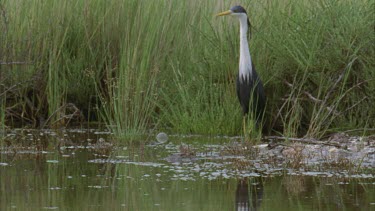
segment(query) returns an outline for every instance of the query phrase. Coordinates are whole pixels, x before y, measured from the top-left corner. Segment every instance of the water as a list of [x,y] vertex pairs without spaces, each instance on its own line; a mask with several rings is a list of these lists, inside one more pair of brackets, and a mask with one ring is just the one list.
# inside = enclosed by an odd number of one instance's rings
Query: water
[[242,153],[225,145],[234,141],[229,138],[213,139],[189,137],[170,136],[168,144],[161,144],[151,137],[147,145],[139,144],[116,146],[108,142],[107,132],[92,130],[72,130],[70,131],[15,131],[2,143],[0,163],[0,210],[40,210],[44,209],[71,210],[344,210],[375,210],[375,180],[371,169],[353,173],[347,170],[342,171],[310,168],[305,166],[294,169],[256,160],[257,156]]

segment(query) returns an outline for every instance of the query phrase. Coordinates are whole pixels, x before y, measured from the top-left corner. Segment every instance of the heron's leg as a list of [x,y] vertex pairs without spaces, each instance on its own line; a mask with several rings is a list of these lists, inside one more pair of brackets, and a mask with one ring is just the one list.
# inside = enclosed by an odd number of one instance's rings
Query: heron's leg
[[246,141],[247,140],[246,125],[246,117],[244,114],[243,119],[243,128],[244,140]]

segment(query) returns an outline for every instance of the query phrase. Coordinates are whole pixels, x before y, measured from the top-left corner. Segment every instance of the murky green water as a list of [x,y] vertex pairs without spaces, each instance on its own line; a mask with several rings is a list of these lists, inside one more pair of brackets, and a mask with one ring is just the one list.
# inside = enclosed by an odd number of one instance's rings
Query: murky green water
[[[93,131],[76,131],[58,133],[49,131],[33,133],[24,132],[20,135],[14,135],[2,144],[0,163],[0,210],[36,210],[47,209],[70,210],[375,210],[375,181],[371,170],[349,176],[342,172],[326,172],[309,171],[299,174],[294,170],[273,167],[266,170],[240,165],[244,160],[242,155],[223,153],[223,145],[231,139],[207,140],[205,144],[203,139],[171,137],[169,143],[110,147],[103,140],[107,139],[105,134]],[[265,165],[260,162],[255,165]]]

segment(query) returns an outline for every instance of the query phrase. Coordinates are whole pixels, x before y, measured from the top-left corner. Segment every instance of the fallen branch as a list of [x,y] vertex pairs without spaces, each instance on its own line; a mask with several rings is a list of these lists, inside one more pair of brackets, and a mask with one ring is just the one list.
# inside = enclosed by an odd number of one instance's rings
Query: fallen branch
[[349,133],[361,131],[375,131],[375,128],[362,128],[358,129],[355,129],[343,131],[343,133]]
[[16,61],[10,62],[0,61],[0,65],[21,65],[32,64],[34,63],[21,61]]
[[355,58],[350,62],[346,66],[342,71],[337,79],[331,88],[327,93],[324,100],[324,103],[328,102],[327,101],[331,96],[331,95],[341,80],[342,80],[350,66],[352,66],[352,65],[357,58]]
[[341,146],[337,144],[331,143],[326,142],[317,140],[318,139],[310,138],[295,138],[280,136],[265,136],[264,139],[271,140],[282,140],[286,141],[299,142],[307,144],[320,145],[334,146],[335,147],[341,148]]
[[363,98],[350,107],[348,108],[343,112],[341,113],[346,113],[348,111],[352,109],[361,103],[363,103],[361,102],[367,99],[367,97],[363,97]]
[[[326,97],[325,100],[321,100],[315,97],[310,93],[304,90],[301,91],[312,101],[316,103],[322,104],[322,105],[326,104]],[[340,113],[336,111],[336,110],[331,107],[333,106],[325,106],[327,110],[330,113],[328,114],[333,113],[336,115],[339,115]],[[291,88],[295,87],[292,85],[294,84],[289,83],[288,81],[284,80],[284,83]]]
[[44,123],[42,126],[42,128],[45,128],[47,125],[55,115],[60,114],[58,113],[64,109],[68,109],[70,108],[74,110],[72,114],[64,115],[63,115],[58,119],[51,123],[51,125],[53,125],[60,121],[64,120],[62,119],[66,119],[68,120],[66,124],[70,124],[69,123],[73,118],[77,116],[81,118],[82,116],[82,115],[79,109],[72,103],[69,103],[65,104],[53,112]]
[[[4,89],[1,94],[0,92],[0,97],[1,97],[7,93],[8,92],[13,92],[11,91],[15,90],[15,88],[23,86],[27,84],[33,80],[27,80],[25,81],[24,81],[17,83],[10,87],[7,87],[5,91]],[[4,87],[6,86],[2,84]]]
[[[323,101],[315,97],[310,93],[306,91],[303,91],[303,92],[308,98],[317,103],[321,103]],[[284,83],[291,88],[293,88],[293,84],[289,83],[288,81],[284,80]]]

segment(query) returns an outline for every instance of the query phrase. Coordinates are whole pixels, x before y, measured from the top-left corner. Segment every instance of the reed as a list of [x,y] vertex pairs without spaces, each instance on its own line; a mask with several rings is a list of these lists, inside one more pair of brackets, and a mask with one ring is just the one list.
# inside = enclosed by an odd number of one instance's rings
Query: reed
[[[238,62],[238,23],[233,19],[214,19],[214,13],[230,8],[232,2],[216,1],[137,1],[133,0],[125,1],[34,1],[6,0],[0,2],[0,48],[2,100],[1,121],[10,126],[30,124],[34,127],[63,126],[75,121],[103,121],[119,136],[144,133],[151,129],[165,129],[175,133],[219,134],[236,135],[242,133],[242,117],[235,90],[235,80]],[[269,131],[291,136],[321,137],[328,132],[341,131],[357,128],[375,128],[375,111],[370,105],[375,99],[375,67],[374,2],[369,0],[351,1],[324,0],[315,2],[304,0],[258,1],[239,1],[248,11],[253,26],[250,47],[252,57],[258,72],[264,83],[268,100],[264,124]]]

